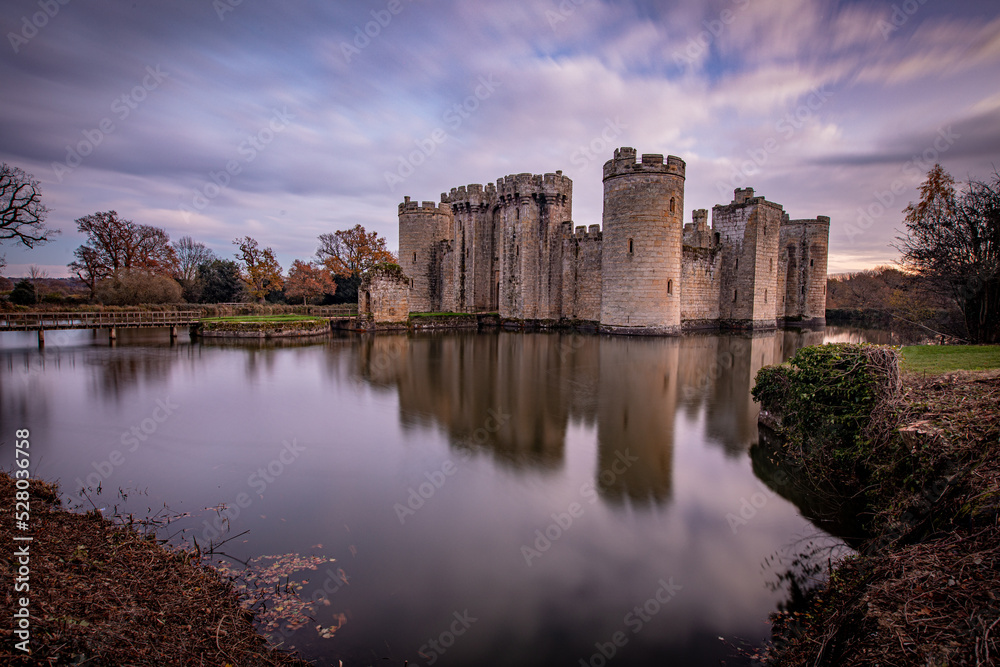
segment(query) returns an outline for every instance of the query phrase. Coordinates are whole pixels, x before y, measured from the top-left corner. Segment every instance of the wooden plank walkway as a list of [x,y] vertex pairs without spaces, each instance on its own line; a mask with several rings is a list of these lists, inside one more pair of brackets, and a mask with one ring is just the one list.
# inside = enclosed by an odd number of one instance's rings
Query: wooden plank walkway
[[172,327],[196,324],[202,315],[200,310],[186,310],[182,311],[127,311],[105,312],[46,312],[24,313],[0,313],[0,331],[35,331],[65,329],[105,329],[128,328]]

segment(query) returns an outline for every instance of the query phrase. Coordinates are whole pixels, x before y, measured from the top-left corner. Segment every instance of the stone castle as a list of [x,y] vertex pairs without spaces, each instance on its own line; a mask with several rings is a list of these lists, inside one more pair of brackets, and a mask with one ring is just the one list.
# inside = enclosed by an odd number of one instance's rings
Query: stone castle
[[684,225],[685,162],[678,157],[644,153],[638,162],[635,148],[617,148],[603,169],[604,197],[603,226],[574,227],[572,220],[572,181],[560,171],[543,175],[520,174],[503,177],[494,184],[462,186],[442,195],[440,203],[404,201],[399,207],[399,263],[405,275],[391,284],[366,282],[361,310],[375,320],[384,319],[370,304],[375,291],[377,311],[430,312],[498,312],[502,321],[541,325],[593,323],[605,332],[632,334],[674,334],[697,328],[768,329],[788,321],[822,324],[825,317],[829,217],[792,221],[782,206],[755,195],[751,188],[737,189],[732,203],[713,207],[710,227],[706,209],[693,211],[693,222]]

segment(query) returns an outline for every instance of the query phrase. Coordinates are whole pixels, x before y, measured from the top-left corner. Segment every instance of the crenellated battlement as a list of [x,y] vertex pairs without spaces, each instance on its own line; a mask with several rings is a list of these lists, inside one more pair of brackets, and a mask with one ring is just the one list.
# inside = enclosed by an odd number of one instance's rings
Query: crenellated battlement
[[506,201],[527,197],[532,197],[542,195],[547,199],[568,198],[572,197],[572,180],[562,174],[562,170],[554,173],[547,173],[543,175],[526,173],[504,176],[496,181],[496,191],[499,198]]
[[631,147],[623,147],[615,150],[613,159],[606,162],[603,168],[603,180],[619,176],[641,173],[657,173],[668,174],[685,178],[686,164],[682,158],[670,155],[665,158],[662,154],[642,154],[640,162],[636,161],[636,150]]
[[600,330],[628,334],[669,334],[689,325],[743,328],[772,327],[779,321],[821,322],[825,313],[827,256],[830,217],[792,220],[782,207],[747,187],[735,188],[731,202],[706,209],[693,210],[685,225],[685,160],[661,153],[639,154],[633,147],[619,147],[603,166],[604,224],[576,225],[572,222],[573,181],[561,172],[508,174],[490,183],[463,185],[442,193],[439,203],[406,199],[399,205],[399,263],[408,279],[409,307],[416,312],[497,312],[508,322],[596,322]]
[[[746,188],[738,188],[734,190],[734,199],[728,204],[718,204],[713,207],[713,211],[716,209],[735,208],[753,206],[765,206],[783,211],[783,206],[774,202],[769,201],[763,196],[755,195],[754,188],[748,187]],[[782,211],[782,218],[788,217]]]
[[564,237],[572,240],[583,241],[587,240],[594,241],[601,240],[602,234],[600,225],[594,224],[588,227],[582,225],[573,227],[573,223],[570,221],[562,223],[564,226]]
[[830,216],[818,216],[813,219],[798,219],[792,220],[788,214],[786,214],[781,226],[789,226],[800,225],[804,226],[829,227],[830,223]]
[[398,212],[400,215],[404,214],[451,214],[451,207],[446,204],[441,204],[431,201],[424,201],[419,203],[411,200],[410,196],[405,196],[403,202],[398,205]]

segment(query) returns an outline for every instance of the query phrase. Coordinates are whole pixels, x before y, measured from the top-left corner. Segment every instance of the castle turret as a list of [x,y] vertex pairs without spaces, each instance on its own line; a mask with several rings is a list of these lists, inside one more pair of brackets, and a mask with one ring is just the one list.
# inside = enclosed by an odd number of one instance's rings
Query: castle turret
[[411,287],[409,297],[409,307],[414,312],[438,312],[452,309],[450,302],[452,298],[446,294],[448,285],[444,278],[444,272],[449,264],[450,244],[453,234],[453,219],[451,206],[447,204],[438,205],[430,200],[420,203],[410,201],[410,197],[405,197],[398,209],[399,219],[399,262],[404,274],[411,279]]
[[685,162],[679,157],[645,153],[637,163],[635,148],[624,147],[615,150],[614,158],[604,164],[604,197],[602,271],[601,329],[612,332],[646,334],[679,333],[681,324],[680,293],[684,198]]

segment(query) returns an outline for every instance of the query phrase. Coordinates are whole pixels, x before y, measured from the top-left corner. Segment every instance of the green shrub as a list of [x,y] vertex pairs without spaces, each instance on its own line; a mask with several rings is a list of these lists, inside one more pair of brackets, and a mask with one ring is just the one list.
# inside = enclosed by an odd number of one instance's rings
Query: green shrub
[[16,305],[30,306],[37,304],[38,299],[35,287],[30,281],[25,279],[18,282],[15,286],[9,297],[10,302]]

